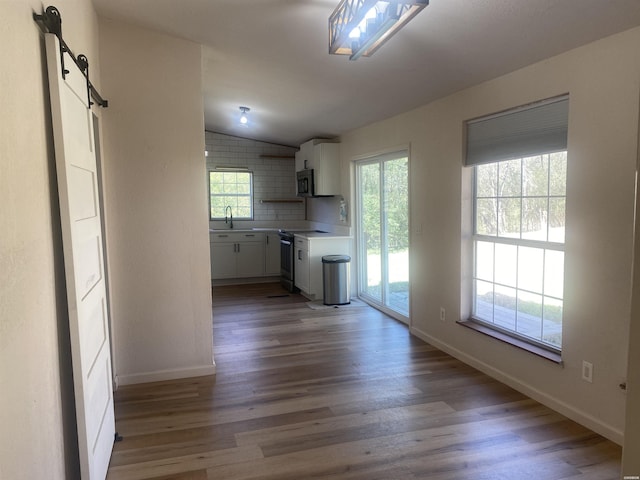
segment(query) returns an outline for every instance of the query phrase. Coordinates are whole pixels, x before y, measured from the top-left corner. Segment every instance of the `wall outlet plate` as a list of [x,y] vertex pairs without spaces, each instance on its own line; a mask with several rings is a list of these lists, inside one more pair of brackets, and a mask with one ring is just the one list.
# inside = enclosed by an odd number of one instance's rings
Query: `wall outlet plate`
[[446,312],[444,307],[441,307],[440,310],[440,319],[441,321],[445,321],[446,319]]

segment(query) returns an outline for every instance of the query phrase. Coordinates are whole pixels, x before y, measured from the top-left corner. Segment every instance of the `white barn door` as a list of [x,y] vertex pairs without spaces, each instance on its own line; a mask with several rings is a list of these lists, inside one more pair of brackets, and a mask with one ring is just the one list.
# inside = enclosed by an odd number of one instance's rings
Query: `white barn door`
[[107,312],[101,224],[99,202],[92,112],[88,103],[87,85],[84,75],[66,52],[64,66],[69,72],[63,80],[58,37],[53,34],[45,34],[60,207],[69,316],[81,476],[82,480],[105,480],[114,440],[115,430],[109,332]]

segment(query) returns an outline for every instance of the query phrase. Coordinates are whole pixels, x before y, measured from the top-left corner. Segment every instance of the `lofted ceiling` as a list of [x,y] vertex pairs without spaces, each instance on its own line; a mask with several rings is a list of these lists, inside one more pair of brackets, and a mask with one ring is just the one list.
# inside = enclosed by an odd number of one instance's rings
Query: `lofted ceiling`
[[[294,146],[314,137],[332,137],[425,104],[433,100],[603,37],[640,25],[640,0],[435,0],[371,57],[349,62],[348,57],[328,55],[328,18],[340,0],[93,0],[100,16],[135,24],[203,44],[203,101],[206,130]],[[240,106],[250,107],[250,123],[245,128],[239,124]]]

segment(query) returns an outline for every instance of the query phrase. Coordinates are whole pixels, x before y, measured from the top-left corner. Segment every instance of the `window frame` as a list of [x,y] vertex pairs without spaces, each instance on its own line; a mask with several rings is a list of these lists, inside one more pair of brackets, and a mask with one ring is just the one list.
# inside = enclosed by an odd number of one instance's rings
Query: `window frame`
[[[502,286],[515,290],[517,300],[519,292],[528,293],[561,301],[563,313],[560,320],[561,330],[564,320],[564,277],[562,281],[563,288],[562,298],[552,295],[545,294],[544,281],[544,265],[542,279],[543,285],[540,292],[533,292],[525,288],[518,288],[518,281],[514,287],[495,282],[495,255],[493,262],[493,277],[491,282],[479,277],[477,271],[478,266],[477,257],[477,250],[478,242],[485,242],[493,244],[495,253],[495,245],[513,245],[517,247],[527,247],[541,249],[544,256],[547,251],[561,251],[565,256],[565,249],[566,241],[561,242],[549,241],[549,221],[547,227],[546,240],[522,238],[523,228],[523,199],[530,198],[545,198],[547,202],[547,212],[550,198],[563,198],[565,202],[564,215],[565,230],[566,226],[567,171],[568,157],[567,149],[554,152],[545,152],[541,154],[512,159],[502,159],[473,166],[471,178],[471,249],[471,260],[470,317],[468,321],[460,323],[486,334],[528,350],[555,361],[560,361],[560,356],[562,352],[562,340],[559,346],[544,341],[544,310],[540,318],[542,332],[539,339],[517,332],[517,305],[515,309],[515,325],[513,330],[496,324],[494,320],[483,319],[476,314],[477,296],[477,280],[491,283],[494,294],[491,304],[494,312],[496,307],[495,292],[495,286]],[[479,234],[477,222],[478,178],[478,168],[489,165],[496,165],[517,159],[520,163],[520,193],[516,196],[504,196],[504,198],[520,198],[520,224],[518,237],[500,236],[499,227],[497,222],[495,235]],[[546,155],[548,164],[547,191],[545,196],[540,195],[526,196],[523,187],[523,169],[524,159]],[[564,195],[552,194],[550,186],[551,180],[551,154],[564,153],[565,168],[564,173]],[[498,201],[501,197],[497,191],[495,197],[479,197],[482,198],[494,198]],[[540,307],[544,309],[544,299]],[[472,323],[479,324],[475,327]],[[563,270],[566,256],[563,262]]]
[[[255,195],[254,190],[254,176],[252,171],[241,168],[231,168],[217,169],[209,169],[207,173],[208,186],[209,220],[214,221],[225,220],[225,216],[213,216],[212,198],[217,197],[222,197],[249,198],[249,202],[250,216],[244,216],[236,215],[237,211],[237,202],[233,205],[231,205],[234,219],[239,220],[253,220],[255,211],[254,206]],[[212,177],[211,179],[212,174],[224,174],[227,173],[240,173],[249,175],[249,194],[244,194],[236,192],[232,193],[226,193],[222,194],[212,193],[211,189]]]

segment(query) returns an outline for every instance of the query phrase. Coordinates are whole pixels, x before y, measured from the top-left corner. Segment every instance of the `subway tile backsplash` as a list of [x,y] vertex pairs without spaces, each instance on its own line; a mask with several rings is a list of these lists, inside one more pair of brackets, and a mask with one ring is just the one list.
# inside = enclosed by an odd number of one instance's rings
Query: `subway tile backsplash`
[[[262,203],[261,200],[296,198],[295,162],[293,157],[298,149],[293,147],[283,146],[206,131],[205,135],[207,170],[212,170],[217,166],[237,166],[246,167],[253,172],[254,192],[254,222],[292,221],[305,220],[305,203]],[[266,158],[262,155],[279,156],[288,156],[292,158]]]

